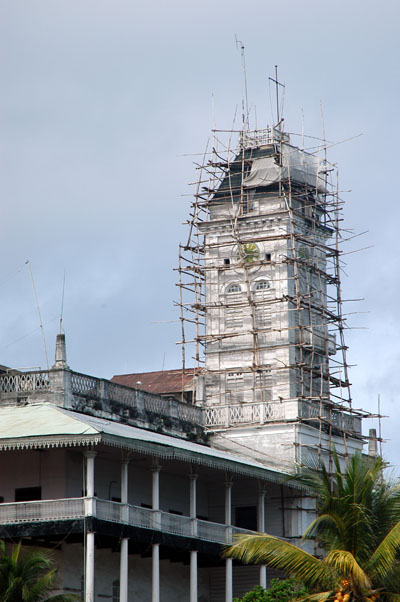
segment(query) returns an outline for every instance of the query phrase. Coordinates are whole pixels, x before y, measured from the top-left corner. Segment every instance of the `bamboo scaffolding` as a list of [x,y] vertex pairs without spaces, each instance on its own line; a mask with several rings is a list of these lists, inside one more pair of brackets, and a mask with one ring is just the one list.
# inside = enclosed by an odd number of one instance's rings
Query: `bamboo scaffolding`
[[[319,404],[319,413],[311,419],[319,424],[318,456],[322,451],[322,432],[328,433],[330,454],[333,434],[339,430],[332,413],[341,413],[344,426],[346,414],[365,418],[371,414],[353,409],[344,332],[347,328],[341,291],[342,255],[341,245],[357,236],[341,229],[343,202],[337,176],[335,188],[329,185],[328,180],[337,170],[326,158],[327,143],[323,143],[324,187],[320,190],[310,185],[293,182],[290,172],[271,188],[256,189],[251,201],[245,184],[258,148],[246,146],[246,140],[257,139],[258,132],[231,130],[214,130],[214,145],[210,153],[206,147],[202,162],[196,164],[198,176],[188,221],[189,231],[186,244],[179,247],[178,284],[180,295],[175,305],[179,307],[182,327],[181,346],[184,367],[187,345],[195,345],[195,370],[214,386],[210,399],[223,401],[229,390],[225,380],[235,372],[243,378],[231,392],[242,394],[243,403],[265,398],[264,380],[292,384],[297,393],[285,397],[269,395],[269,400],[283,403],[298,400]],[[270,257],[247,262],[243,249],[248,244],[271,249]],[[279,166],[286,140],[281,130],[280,138],[269,145]],[[253,287],[258,271],[269,284],[268,290],[257,297]],[[246,360],[234,367],[234,360],[225,368],[220,357],[224,354],[246,355]],[[222,294],[223,287],[236,282],[240,283],[240,296]],[[341,432],[346,455],[348,437],[356,434],[343,428]],[[285,349],[289,360],[281,365],[276,353]],[[240,142],[237,148],[232,147],[232,135],[239,133]],[[207,354],[217,357],[218,367],[211,367]],[[297,422],[310,422],[310,418],[298,416]],[[228,134],[227,143],[215,135]],[[265,223],[264,231],[256,230],[259,223]],[[251,211],[252,204],[261,203],[256,211]],[[185,334],[185,327],[192,327],[191,335]],[[339,338],[332,348],[335,332]]]

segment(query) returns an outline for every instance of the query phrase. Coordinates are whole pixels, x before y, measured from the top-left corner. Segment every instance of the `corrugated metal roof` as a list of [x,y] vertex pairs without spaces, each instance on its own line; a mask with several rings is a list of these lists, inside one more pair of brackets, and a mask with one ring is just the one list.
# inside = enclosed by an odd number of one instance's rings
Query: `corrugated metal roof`
[[134,450],[151,455],[197,463],[216,468],[280,482],[285,476],[282,472],[259,463],[239,456],[185,440],[132,426],[67,410],[51,404],[30,404],[23,407],[0,407],[0,449],[6,449],[98,444],[102,442],[103,444]]
[[0,408],[0,441],[4,439],[17,439],[27,437],[40,437],[52,435],[70,435],[99,434],[95,428],[79,419],[80,414],[70,413],[73,415],[67,415],[56,406],[48,404],[30,404],[22,407],[10,406]]

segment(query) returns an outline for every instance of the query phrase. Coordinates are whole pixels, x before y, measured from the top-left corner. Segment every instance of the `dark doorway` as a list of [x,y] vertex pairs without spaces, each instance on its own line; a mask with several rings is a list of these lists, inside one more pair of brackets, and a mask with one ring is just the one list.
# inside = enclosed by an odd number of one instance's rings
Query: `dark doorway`
[[41,486],[37,487],[31,487],[19,488],[15,489],[15,501],[18,502],[41,500]]
[[246,529],[257,531],[257,508],[255,505],[250,507],[240,507],[235,509],[235,526]]

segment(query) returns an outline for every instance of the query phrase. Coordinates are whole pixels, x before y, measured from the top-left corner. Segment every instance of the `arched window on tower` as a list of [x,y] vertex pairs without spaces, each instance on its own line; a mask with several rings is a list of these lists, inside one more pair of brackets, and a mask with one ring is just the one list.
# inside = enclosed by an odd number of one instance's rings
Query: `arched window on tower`
[[266,280],[260,280],[256,281],[254,288],[257,291],[262,291],[266,290],[270,288],[270,285],[268,281]]
[[227,287],[226,292],[228,294],[240,293],[241,291],[240,285],[235,283],[234,283],[232,284],[231,284]]

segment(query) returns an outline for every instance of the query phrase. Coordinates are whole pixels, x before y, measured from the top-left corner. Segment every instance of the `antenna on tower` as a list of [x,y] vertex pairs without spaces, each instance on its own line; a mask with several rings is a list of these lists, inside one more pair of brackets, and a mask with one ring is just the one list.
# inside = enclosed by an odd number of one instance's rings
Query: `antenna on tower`
[[62,334],[62,328],[63,312],[64,302],[65,282],[65,268],[64,270],[63,281],[62,294],[61,305],[59,321],[59,333]]
[[237,48],[240,46],[243,73],[244,83],[244,87],[245,99],[244,97],[245,105],[245,111],[243,114],[243,123],[247,130],[249,130],[249,111],[248,102],[247,79],[246,71],[245,54],[245,47],[242,41],[239,40],[235,34],[235,39]]
[[37,294],[34,281],[30,263],[29,258],[25,263],[28,267],[30,275],[36,302],[38,315],[42,334],[44,348],[46,360],[47,368],[48,371],[49,369],[49,364],[48,357],[47,348],[44,330],[41,315],[39,303]]
[[275,79],[270,77],[268,79],[274,83],[275,83],[276,93],[276,105],[277,121],[277,125],[280,125],[281,120],[280,116],[279,101],[279,86],[280,86],[285,89],[285,85],[279,82],[278,77],[278,65],[275,65]]
[[381,412],[381,398],[379,393],[378,396],[378,437],[379,443],[380,457],[382,457],[382,428],[381,417],[382,419]]

